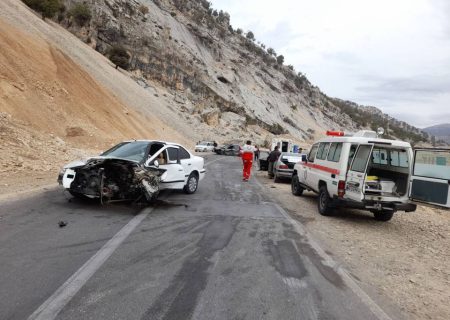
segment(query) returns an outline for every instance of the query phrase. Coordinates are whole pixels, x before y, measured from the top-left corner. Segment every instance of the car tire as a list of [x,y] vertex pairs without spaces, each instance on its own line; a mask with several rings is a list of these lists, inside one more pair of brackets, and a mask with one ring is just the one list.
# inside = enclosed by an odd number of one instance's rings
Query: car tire
[[187,182],[183,189],[186,194],[192,194],[196,192],[198,187],[198,183],[199,179],[197,174],[195,173],[191,173],[188,178]]
[[376,211],[378,212],[373,212],[374,215],[374,219],[378,221],[382,221],[385,222],[391,220],[394,214],[394,211]]
[[292,176],[291,187],[292,194],[296,196],[300,196],[303,194],[304,188],[302,187],[301,186],[299,182],[298,175],[296,174]]
[[333,211],[333,210],[330,206],[331,200],[326,186],[321,186],[319,190],[318,203],[318,210],[320,214],[324,216],[328,216],[332,215]]

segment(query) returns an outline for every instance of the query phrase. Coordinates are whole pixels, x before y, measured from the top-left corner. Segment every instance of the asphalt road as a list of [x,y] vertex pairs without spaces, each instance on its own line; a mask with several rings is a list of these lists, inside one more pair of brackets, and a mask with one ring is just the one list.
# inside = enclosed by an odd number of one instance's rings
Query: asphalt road
[[[209,156],[206,176],[195,195],[188,195],[178,192],[165,193],[155,207],[143,208],[114,204],[102,206],[94,202],[76,201],[60,190],[51,190],[23,199],[0,203],[0,319],[26,319],[32,315],[33,319],[307,319],[388,319],[386,314],[345,277],[302,230],[270,197],[254,177],[248,182],[242,182],[239,158]],[[60,228],[57,223],[66,220],[67,226]]]

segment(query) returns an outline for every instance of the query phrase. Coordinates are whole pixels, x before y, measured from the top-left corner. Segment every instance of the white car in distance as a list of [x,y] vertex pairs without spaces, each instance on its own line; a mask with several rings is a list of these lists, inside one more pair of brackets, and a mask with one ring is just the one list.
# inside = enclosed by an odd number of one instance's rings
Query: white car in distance
[[199,182],[205,177],[204,161],[202,157],[194,156],[181,145],[169,142],[145,140],[135,140],[122,142],[98,156],[82,161],[76,161],[64,166],[59,175],[58,182],[75,197],[84,198],[100,198],[101,203],[117,200],[143,200],[152,201],[156,199],[160,190],[171,189],[183,190],[189,194],[196,192]]
[[215,145],[214,147],[215,143],[214,141],[199,141],[195,147],[195,152],[210,152],[214,151]]

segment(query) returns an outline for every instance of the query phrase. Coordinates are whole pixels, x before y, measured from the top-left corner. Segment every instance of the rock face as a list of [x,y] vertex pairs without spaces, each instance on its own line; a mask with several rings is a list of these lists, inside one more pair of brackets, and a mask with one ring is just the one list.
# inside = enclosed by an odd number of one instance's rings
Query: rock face
[[[321,135],[328,129],[343,129],[350,131],[370,127],[370,123],[362,123],[353,117],[353,112],[346,111],[310,83],[305,76],[277,63],[276,59],[258,44],[233,30],[229,23],[230,16],[222,11],[215,13],[206,0],[84,0],[93,15],[90,22],[80,27],[71,14],[60,14],[58,22],[102,54],[107,55],[111,47],[118,44],[125,47],[130,55],[130,72],[141,86],[161,86],[167,89],[174,98],[173,109],[179,118],[194,123],[198,135],[208,135],[203,138],[234,139],[261,132],[254,127],[260,127],[268,136],[287,133],[299,141],[309,141]],[[68,12],[79,1],[64,0]],[[238,129],[224,135],[224,128],[228,123]],[[228,120],[230,113],[240,117],[238,121]]]

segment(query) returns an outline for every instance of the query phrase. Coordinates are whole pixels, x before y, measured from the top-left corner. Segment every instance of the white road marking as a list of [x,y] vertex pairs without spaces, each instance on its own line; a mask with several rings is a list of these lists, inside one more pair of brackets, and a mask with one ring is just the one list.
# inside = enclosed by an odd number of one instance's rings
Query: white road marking
[[122,243],[145,218],[152,212],[154,207],[145,209],[131,220],[118,232],[93,256],[80,268],[43,303],[28,319],[31,320],[50,320],[55,319],[58,314],[64,307],[76,294],[105,262]]
[[[369,309],[378,320],[392,320],[376,302],[360,287],[344,268],[337,263],[334,259],[323,250],[315,240],[313,240],[302,224],[295,220],[276,202],[271,202],[277,209],[294,227],[299,234],[308,240],[308,244],[312,247],[328,266],[332,267],[341,277],[346,285],[352,290]],[[265,188],[258,179],[254,178],[252,180],[261,188]]]

